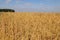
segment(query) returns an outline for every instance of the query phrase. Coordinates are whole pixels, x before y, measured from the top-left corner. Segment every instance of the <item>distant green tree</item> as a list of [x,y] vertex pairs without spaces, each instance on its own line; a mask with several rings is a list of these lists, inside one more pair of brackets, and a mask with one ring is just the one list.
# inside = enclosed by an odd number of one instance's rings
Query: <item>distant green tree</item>
[[11,9],[0,9],[0,12],[15,12],[15,10]]

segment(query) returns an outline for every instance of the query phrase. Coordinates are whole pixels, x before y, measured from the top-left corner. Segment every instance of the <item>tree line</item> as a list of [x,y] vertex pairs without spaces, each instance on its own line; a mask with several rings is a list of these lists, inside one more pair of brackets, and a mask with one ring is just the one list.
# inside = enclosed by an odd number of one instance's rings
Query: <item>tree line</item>
[[15,12],[15,10],[11,9],[0,9],[0,12]]

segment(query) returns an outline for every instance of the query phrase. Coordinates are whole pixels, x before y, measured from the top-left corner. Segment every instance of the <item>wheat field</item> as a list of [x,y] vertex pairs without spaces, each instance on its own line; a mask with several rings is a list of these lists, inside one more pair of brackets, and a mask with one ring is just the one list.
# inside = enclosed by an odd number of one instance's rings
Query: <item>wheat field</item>
[[0,13],[0,40],[60,40],[60,14],[58,13],[34,13],[24,12],[26,13],[22,12],[17,13],[15,12],[16,13],[11,12],[10,14],[10,12],[6,13],[2,12],[4,13]]

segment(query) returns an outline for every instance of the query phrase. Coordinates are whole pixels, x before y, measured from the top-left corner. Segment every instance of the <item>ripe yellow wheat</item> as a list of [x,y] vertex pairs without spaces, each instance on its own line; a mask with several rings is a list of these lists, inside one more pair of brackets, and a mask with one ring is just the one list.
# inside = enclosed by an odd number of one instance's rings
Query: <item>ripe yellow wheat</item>
[[0,40],[60,40],[60,14],[54,13],[55,14],[51,13],[47,14],[49,13],[31,13],[25,12],[27,13],[0,13]]

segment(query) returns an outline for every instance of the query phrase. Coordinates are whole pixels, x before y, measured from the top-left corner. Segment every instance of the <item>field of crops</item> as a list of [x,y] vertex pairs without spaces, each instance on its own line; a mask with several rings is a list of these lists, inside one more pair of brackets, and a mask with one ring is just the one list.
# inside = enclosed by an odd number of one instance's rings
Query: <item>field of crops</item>
[[27,12],[23,13],[24,12],[16,13],[11,12],[13,13],[8,12],[10,13],[0,13],[0,40],[60,40],[60,14],[58,13],[31,13]]

